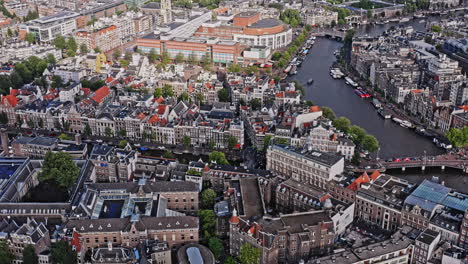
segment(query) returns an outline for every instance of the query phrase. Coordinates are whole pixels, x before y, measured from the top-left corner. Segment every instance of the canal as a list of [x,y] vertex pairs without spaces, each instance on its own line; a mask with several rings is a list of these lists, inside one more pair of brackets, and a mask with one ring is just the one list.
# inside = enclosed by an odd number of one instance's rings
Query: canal
[[[345,84],[344,79],[336,80],[331,77],[329,73],[329,68],[335,61],[334,51],[340,49],[343,44],[333,40],[322,38],[318,38],[304,61],[297,74],[287,79],[289,81],[296,80],[304,86],[306,91],[305,98],[312,101],[316,105],[331,107],[337,116],[344,116],[350,119],[353,124],[360,126],[379,140],[381,148],[379,152],[379,158],[419,156],[423,156],[425,151],[427,155],[435,155],[443,153],[445,151],[436,147],[431,140],[418,135],[411,130],[402,127],[396,124],[389,119],[385,120],[378,115],[375,109],[370,102],[370,99],[363,99],[358,97],[350,86]],[[381,25],[364,27],[358,29],[358,34],[363,35],[365,34],[372,35],[380,34],[394,24]],[[416,20],[405,23],[411,25],[417,30],[424,30],[425,24]],[[315,80],[312,86],[307,86],[307,80],[311,78]]]

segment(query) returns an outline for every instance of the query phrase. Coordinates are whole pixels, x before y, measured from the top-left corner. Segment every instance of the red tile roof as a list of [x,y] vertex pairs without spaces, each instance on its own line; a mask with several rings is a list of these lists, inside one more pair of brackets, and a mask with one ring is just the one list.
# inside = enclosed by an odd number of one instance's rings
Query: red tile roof
[[310,113],[315,112],[321,111],[321,108],[318,106],[311,106],[309,110],[309,112],[312,112]]
[[102,103],[105,98],[109,95],[110,91],[109,87],[105,86],[102,87],[95,91],[94,95],[90,98],[99,104]]
[[1,104],[4,105],[8,105],[12,107],[16,107],[18,103],[18,98],[16,96],[12,95],[1,96]]

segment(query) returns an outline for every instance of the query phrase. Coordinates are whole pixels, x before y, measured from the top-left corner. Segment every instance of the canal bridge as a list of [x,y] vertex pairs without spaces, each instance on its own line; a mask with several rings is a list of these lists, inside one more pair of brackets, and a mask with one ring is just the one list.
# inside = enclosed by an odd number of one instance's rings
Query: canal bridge
[[468,160],[458,159],[447,160],[443,159],[439,160],[435,159],[427,159],[423,160],[392,162],[380,162],[381,167],[387,169],[402,169],[403,172],[407,168],[420,168],[424,170],[429,167],[439,167],[443,170],[446,168],[451,168],[460,169],[464,171],[462,172],[468,173]]
[[319,29],[319,30],[312,32],[311,35],[319,37],[325,37],[334,39],[339,40],[343,40],[345,36],[345,32],[338,30],[323,29]]

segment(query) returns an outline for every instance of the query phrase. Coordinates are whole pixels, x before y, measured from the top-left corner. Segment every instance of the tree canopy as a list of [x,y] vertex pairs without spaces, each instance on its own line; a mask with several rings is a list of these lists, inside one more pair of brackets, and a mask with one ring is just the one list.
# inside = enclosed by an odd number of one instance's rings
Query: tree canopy
[[203,208],[212,209],[215,203],[216,193],[214,190],[210,189],[205,189],[201,194],[201,204]]
[[248,243],[245,243],[241,245],[239,256],[240,263],[245,264],[258,264],[260,261],[261,253],[260,249],[257,248]]
[[69,188],[75,184],[80,171],[69,153],[61,152],[48,152],[45,157],[41,172],[40,172],[38,177],[40,181],[55,181],[58,185]]
[[446,134],[447,138],[454,147],[464,147],[468,146],[468,128],[466,125],[465,127],[461,129],[457,128],[451,128]]
[[39,263],[37,253],[36,255],[35,250],[33,246],[31,245],[27,245],[23,250],[23,264],[37,264]]
[[77,254],[72,248],[67,241],[62,240],[52,244],[51,253],[51,257],[52,263],[57,264],[62,264],[77,263]]
[[228,160],[226,158],[224,153],[218,151],[214,151],[209,154],[209,161],[212,162],[223,165],[225,165],[229,164]]
[[13,260],[13,255],[10,253],[9,248],[7,243],[3,240],[4,241],[0,241],[0,264],[11,264]]
[[295,27],[299,26],[302,22],[302,18],[300,13],[298,10],[292,9],[286,9],[285,11],[281,12],[280,16],[280,20],[281,20],[285,23],[290,25],[291,27]]

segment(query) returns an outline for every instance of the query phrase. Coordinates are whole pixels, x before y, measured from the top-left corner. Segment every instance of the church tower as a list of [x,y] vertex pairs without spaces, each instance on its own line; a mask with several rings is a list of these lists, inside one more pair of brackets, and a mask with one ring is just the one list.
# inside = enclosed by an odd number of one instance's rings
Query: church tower
[[172,22],[172,11],[171,0],[161,0],[160,4],[161,8],[161,19],[163,23],[168,23]]

